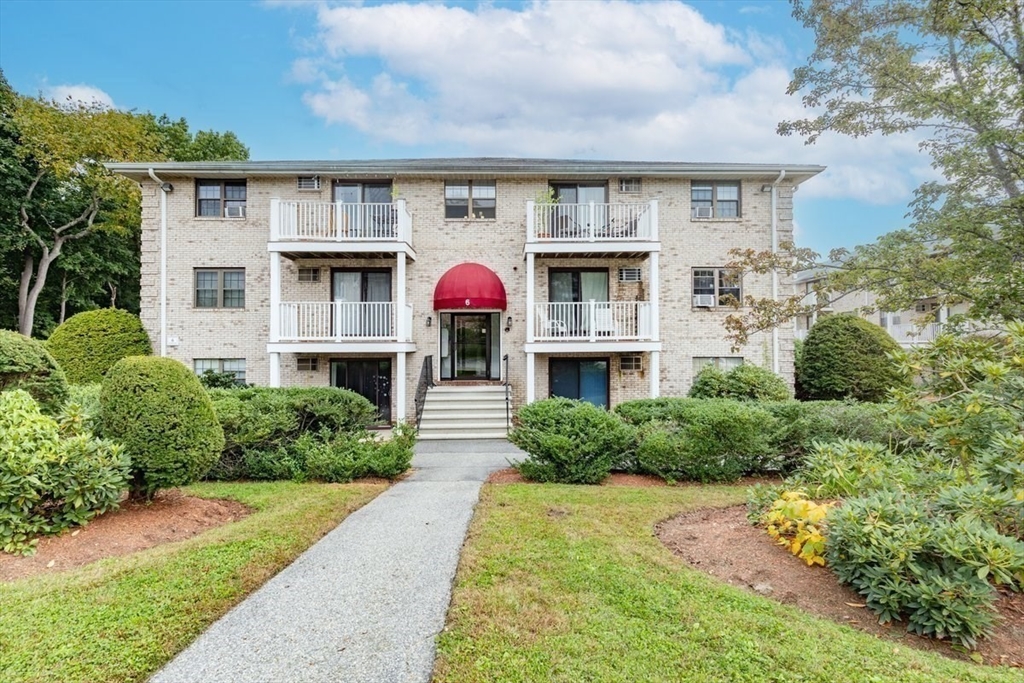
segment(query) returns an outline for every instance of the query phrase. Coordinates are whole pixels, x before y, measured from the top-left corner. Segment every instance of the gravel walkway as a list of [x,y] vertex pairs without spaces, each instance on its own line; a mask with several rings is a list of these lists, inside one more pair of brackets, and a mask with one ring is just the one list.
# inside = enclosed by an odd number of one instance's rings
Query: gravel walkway
[[417,471],[354,513],[293,563],[213,625],[189,647],[153,677],[151,683],[354,683],[429,682],[435,655],[435,637],[443,627],[461,547],[482,485],[489,474],[524,455],[506,441],[434,441],[417,443],[413,465]]

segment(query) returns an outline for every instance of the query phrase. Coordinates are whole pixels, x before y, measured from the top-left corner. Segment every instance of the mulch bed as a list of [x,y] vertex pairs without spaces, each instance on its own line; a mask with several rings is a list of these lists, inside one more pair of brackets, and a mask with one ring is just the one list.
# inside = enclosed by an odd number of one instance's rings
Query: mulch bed
[[[863,606],[863,598],[847,586],[840,584],[832,572],[822,567],[810,567],[771,540],[764,531],[750,525],[745,518],[745,506],[736,506],[722,509],[701,509],[683,514],[656,525],[656,535],[673,551],[693,567],[728,583],[865,632],[911,647],[934,652],[958,659],[968,659],[968,654],[953,648],[949,643],[922,637],[906,632],[903,623],[880,625],[872,612]],[[1001,591],[996,606],[1001,617],[992,636],[980,641],[976,652],[988,664],[1024,667],[1024,595]]]
[[151,503],[123,502],[118,510],[99,516],[85,526],[71,530],[60,535],[41,538],[35,554],[26,557],[0,553],[0,581],[10,581],[46,573],[55,573],[84,565],[104,558],[125,555],[158,545],[190,538],[208,529],[241,519],[252,511],[237,501],[208,499],[185,496],[177,489],[159,492]]

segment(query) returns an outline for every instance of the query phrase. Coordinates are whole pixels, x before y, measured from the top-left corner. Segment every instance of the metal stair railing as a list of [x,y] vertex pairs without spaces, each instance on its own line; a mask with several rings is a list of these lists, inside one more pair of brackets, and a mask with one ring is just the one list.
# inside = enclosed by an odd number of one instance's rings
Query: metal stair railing
[[419,429],[422,418],[428,388],[434,387],[432,364],[432,355],[428,355],[424,359],[415,394],[416,429]]

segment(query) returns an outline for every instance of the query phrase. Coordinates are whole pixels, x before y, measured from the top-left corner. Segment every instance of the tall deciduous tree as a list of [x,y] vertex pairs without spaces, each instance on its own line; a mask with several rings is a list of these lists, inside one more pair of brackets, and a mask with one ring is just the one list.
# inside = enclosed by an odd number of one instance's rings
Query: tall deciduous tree
[[[816,48],[805,66],[796,69],[788,93],[798,94],[814,115],[778,125],[780,135],[800,134],[811,144],[826,132],[857,136],[914,132],[922,137],[921,148],[930,155],[941,180],[925,183],[914,192],[911,227],[882,236],[876,243],[830,254],[830,261],[823,264],[815,253],[788,245],[778,254],[736,250],[736,265],[753,271],[818,269],[827,274],[820,288],[839,294],[868,289],[878,295],[879,308],[896,311],[911,308],[916,299],[935,296],[944,304],[967,303],[969,318],[997,323],[1024,318],[1024,0],[793,0],[794,16],[815,33]],[[751,332],[774,327],[805,310],[797,297],[776,301],[749,299],[746,312],[731,316],[726,324],[733,341],[744,343]]]

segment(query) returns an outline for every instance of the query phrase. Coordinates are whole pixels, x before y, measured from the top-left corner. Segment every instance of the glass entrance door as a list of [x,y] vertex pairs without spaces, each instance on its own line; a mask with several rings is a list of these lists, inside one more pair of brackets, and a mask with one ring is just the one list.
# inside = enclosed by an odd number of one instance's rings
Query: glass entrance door
[[500,342],[497,330],[499,313],[441,313],[441,380],[488,380],[500,378]]

